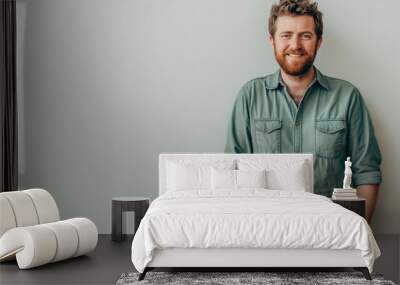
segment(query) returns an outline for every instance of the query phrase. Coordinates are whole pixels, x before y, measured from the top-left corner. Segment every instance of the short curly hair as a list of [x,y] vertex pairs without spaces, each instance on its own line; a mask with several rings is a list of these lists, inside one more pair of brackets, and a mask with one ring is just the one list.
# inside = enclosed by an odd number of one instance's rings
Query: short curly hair
[[323,32],[323,26],[322,13],[318,9],[318,4],[309,0],[280,0],[278,4],[273,5],[271,8],[268,24],[269,34],[274,37],[276,30],[276,22],[279,16],[290,15],[297,16],[304,15],[308,15],[313,17],[315,25],[315,32],[319,40],[322,36]]

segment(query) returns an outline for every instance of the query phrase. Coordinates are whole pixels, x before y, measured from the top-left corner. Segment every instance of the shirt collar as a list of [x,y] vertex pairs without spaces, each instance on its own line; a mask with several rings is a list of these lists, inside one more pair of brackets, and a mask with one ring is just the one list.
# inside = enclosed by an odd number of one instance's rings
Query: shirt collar
[[[272,90],[272,89],[276,89],[280,86],[278,85],[284,86],[284,84],[280,74],[280,69],[266,78],[266,88]],[[329,84],[328,84],[326,76],[321,73],[316,67],[314,67],[316,72],[316,81],[324,88],[328,90],[329,90]]]
[[324,88],[328,90],[329,90],[329,84],[327,79],[325,75],[324,75],[315,67],[314,66],[316,73],[316,79],[319,84]]

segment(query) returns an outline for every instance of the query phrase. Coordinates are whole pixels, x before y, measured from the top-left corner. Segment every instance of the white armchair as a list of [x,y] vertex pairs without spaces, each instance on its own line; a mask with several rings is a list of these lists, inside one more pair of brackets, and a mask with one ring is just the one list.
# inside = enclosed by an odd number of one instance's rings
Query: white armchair
[[82,255],[94,250],[97,244],[98,236],[98,232],[94,223],[86,218],[76,218],[60,221],[59,211],[55,201],[48,191],[41,189],[28,189],[30,190],[5,192],[0,193],[0,262],[16,259],[20,269],[26,269]]

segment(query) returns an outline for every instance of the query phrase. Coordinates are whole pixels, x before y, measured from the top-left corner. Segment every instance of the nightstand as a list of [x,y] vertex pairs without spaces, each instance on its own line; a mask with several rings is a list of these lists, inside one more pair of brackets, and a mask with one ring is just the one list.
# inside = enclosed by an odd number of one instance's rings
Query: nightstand
[[333,202],[338,204],[345,208],[354,212],[365,218],[365,206],[366,200],[363,198],[356,198],[358,199],[348,200],[332,199]]
[[135,211],[135,233],[138,228],[141,220],[144,216],[148,208],[150,203],[150,199],[146,197],[116,197],[112,199],[112,241],[123,241],[126,237],[126,235],[122,233],[122,216],[123,212],[128,211]]

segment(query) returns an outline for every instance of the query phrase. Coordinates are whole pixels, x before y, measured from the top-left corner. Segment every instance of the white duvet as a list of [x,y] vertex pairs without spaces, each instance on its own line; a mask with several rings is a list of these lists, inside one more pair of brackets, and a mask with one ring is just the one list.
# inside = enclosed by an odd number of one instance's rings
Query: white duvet
[[331,249],[359,249],[367,267],[371,273],[374,261],[381,254],[368,224],[362,217],[332,202],[326,197],[305,192],[252,189],[242,189],[237,191],[220,191],[216,192],[208,191],[190,190],[167,193],[154,200],[142,221],[137,231],[132,244],[132,261],[136,269],[141,273],[152,258],[154,249],[175,248],[272,248]]

